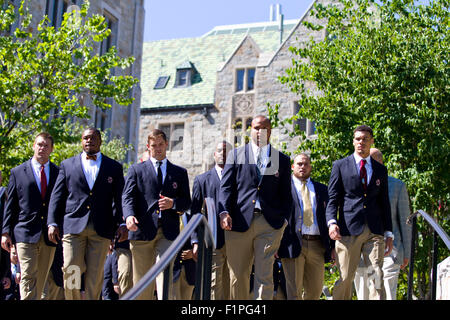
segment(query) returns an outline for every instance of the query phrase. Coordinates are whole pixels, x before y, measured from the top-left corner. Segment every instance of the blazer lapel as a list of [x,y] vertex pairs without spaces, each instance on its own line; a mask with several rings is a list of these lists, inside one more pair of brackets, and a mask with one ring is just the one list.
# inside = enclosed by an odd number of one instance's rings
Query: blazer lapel
[[74,169],[73,167],[74,172],[78,173],[79,177],[79,180],[82,181],[83,185],[84,185],[85,189],[89,191],[89,186],[83,169],[81,160],[82,154],[82,153],[77,157],[75,158],[74,165]]
[[[295,206],[294,205],[294,210],[295,220],[299,219],[301,216],[301,205],[298,198],[298,193],[294,182],[291,177],[291,186],[292,196]],[[297,208],[300,210],[295,210],[295,208]]]
[[[32,182],[35,187],[35,192],[40,195],[40,190],[38,185],[37,184],[36,179],[34,175],[31,159],[30,159],[24,169],[26,175],[31,182],[32,180]],[[39,197],[40,199],[40,196]]]
[[255,161],[255,155],[253,154],[253,150],[250,145],[251,142],[245,145],[245,163],[249,165],[251,174],[253,179],[258,181],[258,186],[261,182],[262,180],[262,176],[260,180],[258,177],[258,170]]
[[[57,178],[58,174],[59,174],[59,170],[57,166],[54,163],[50,162],[49,167],[50,174],[49,183],[47,189],[48,190],[52,190]],[[51,192],[47,192],[46,197],[47,202],[50,198],[50,196]]]

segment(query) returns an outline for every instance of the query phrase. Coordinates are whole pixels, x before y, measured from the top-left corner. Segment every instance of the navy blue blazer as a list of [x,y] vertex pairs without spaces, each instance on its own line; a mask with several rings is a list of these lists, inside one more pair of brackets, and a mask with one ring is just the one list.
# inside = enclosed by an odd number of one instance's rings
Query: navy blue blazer
[[[297,195],[297,191],[295,187],[294,181],[291,181],[291,187],[293,199],[292,214],[289,223],[284,232],[278,252],[279,258],[296,258],[301,254],[302,239],[301,226],[302,222],[301,218],[302,214],[301,206]],[[324,259],[327,263],[331,258],[331,251],[333,243],[329,237],[327,223],[325,214],[328,201],[328,190],[327,186],[311,179],[314,186],[316,201],[316,212],[315,212],[321,240],[322,244],[325,249]]]
[[290,184],[291,170],[290,161],[289,157],[280,152],[271,146],[269,153],[270,160],[266,168],[265,175],[259,180],[256,166],[252,149],[248,143],[246,145],[233,150],[229,155],[223,171],[221,183],[218,214],[224,211],[228,211],[232,219],[232,231],[245,232],[250,226],[252,219],[256,200],[259,195],[262,213],[267,221],[274,229],[278,229],[282,227],[285,221],[288,221],[291,213],[292,197]]
[[[213,168],[206,172],[195,177],[193,186],[192,197],[191,213],[192,215],[200,213],[203,205],[204,199],[208,197],[214,199],[216,214],[217,216],[219,213],[219,202],[220,184],[221,182],[219,177],[215,168]],[[220,225],[220,219],[216,218],[217,226],[217,230],[216,249],[222,248],[225,242],[224,239],[224,231]]]
[[[138,221],[138,231],[128,231],[129,240],[139,240],[150,241],[154,239],[156,235],[158,226],[159,207],[158,203],[159,197],[159,191],[157,187],[157,176],[154,168],[152,162],[149,160],[131,166],[128,171],[122,197],[123,212],[125,221],[130,216],[135,216]],[[191,204],[188,175],[186,169],[175,165],[167,160],[167,169],[161,194],[174,200],[174,204],[173,209],[163,210],[161,214],[161,220],[163,232],[166,239],[173,240],[179,235],[179,215],[188,210]]]
[[56,182],[59,170],[57,166],[51,162],[49,165],[50,174],[45,199],[42,200],[40,191],[35,179],[32,166],[31,159],[12,169],[7,191],[7,198],[5,206],[2,233],[8,233],[11,237],[13,242],[36,243],[39,241],[42,231],[44,235],[45,243],[51,247],[56,245],[48,240],[47,225],[48,207],[49,199]]
[[92,189],[90,190],[82,167],[81,158],[80,154],[63,161],[50,199],[48,220],[48,224],[57,224],[62,230],[62,234],[80,234],[86,227],[90,217],[94,225],[95,230],[99,236],[109,239],[113,239],[116,230],[122,221],[122,215],[121,196],[124,184],[123,169],[120,163],[102,154],[102,159],[97,177]]
[[327,222],[332,219],[337,220],[341,235],[345,236],[354,235],[358,235],[362,233],[366,223],[373,234],[384,235],[384,231],[392,231],[392,226],[391,213],[388,192],[388,179],[387,170],[385,166],[372,159],[371,163],[373,171],[366,193],[364,190],[355,163],[353,154],[345,158],[335,161],[333,165],[328,187],[329,200],[326,212]]
[[114,290],[114,284],[118,284],[118,261],[117,256],[115,251],[111,252],[113,253],[107,255],[104,266],[104,276],[102,290],[102,296],[104,300],[118,300],[119,298],[118,294]]

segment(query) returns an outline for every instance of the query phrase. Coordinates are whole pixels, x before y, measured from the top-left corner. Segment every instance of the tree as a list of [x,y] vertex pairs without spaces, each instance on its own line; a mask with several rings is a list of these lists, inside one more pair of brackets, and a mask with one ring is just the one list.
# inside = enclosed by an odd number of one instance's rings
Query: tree
[[[303,135],[298,151],[310,150],[316,178],[327,183],[333,161],[348,155],[353,151],[352,142],[353,129],[361,123],[373,127],[376,145],[383,153],[389,174],[402,180],[407,184],[413,210],[422,209],[433,216],[446,230],[450,229],[449,213],[450,186],[449,159],[450,150],[449,111],[450,92],[449,83],[450,69],[448,65],[450,51],[449,0],[433,0],[423,6],[412,0],[339,0],[326,5],[317,2],[311,14],[325,23],[327,35],[325,41],[317,42],[311,40],[303,46],[289,48],[297,56],[292,66],[280,80],[298,94],[300,109],[297,115],[283,120],[278,119],[277,105],[269,110],[274,122],[282,128],[296,119],[305,118],[315,121],[317,139],[306,139],[305,134],[296,130],[289,132],[291,136]],[[419,228],[419,251],[417,255],[417,285],[415,294],[421,298],[428,297],[429,274],[431,269],[431,231],[427,225],[420,223]],[[324,28],[319,25],[307,24],[313,30]],[[314,83],[314,89],[308,89],[307,83]]]
[[[44,17],[33,30],[31,14],[27,10],[28,1],[22,0],[19,8],[15,8],[5,0],[0,0],[0,78],[0,164],[5,172],[24,160],[24,155],[16,152],[20,145],[24,145],[30,136],[40,131],[49,131],[57,142],[71,141],[70,133],[66,131],[66,124],[74,121],[89,118],[89,102],[95,107],[106,109],[111,107],[111,98],[121,105],[129,105],[134,100],[130,96],[129,91],[138,80],[131,76],[114,76],[111,71],[115,68],[127,69],[134,61],[134,57],[121,58],[114,47],[101,56],[97,52],[98,45],[111,34],[102,15],[88,15],[89,1],[85,1],[80,10],[65,13],[61,26],[56,29],[50,25],[48,18]],[[18,25],[14,30],[13,25]]]

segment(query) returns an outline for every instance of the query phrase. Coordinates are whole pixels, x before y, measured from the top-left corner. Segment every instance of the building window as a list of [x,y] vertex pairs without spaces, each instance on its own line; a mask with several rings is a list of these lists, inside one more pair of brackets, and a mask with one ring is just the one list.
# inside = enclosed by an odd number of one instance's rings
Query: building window
[[50,25],[55,27],[56,29],[60,27],[63,20],[63,16],[65,12],[66,12],[68,7],[72,2],[68,0],[47,0],[45,13],[50,21]]
[[166,135],[168,142],[169,142],[168,151],[181,151],[183,150],[184,128],[184,123],[171,123],[169,124],[161,124],[159,125],[159,129],[163,131]]
[[247,68],[245,69],[237,69],[236,72],[236,92],[246,91],[250,91],[254,89],[255,73],[255,68]]
[[191,85],[191,69],[177,69],[176,79],[175,86],[178,87],[186,87]]
[[166,86],[170,77],[171,76],[160,76],[157,81],[153,89],[164,89]]
[[240,146],[244,144],[246,144],[250,141],[250,137],[248,132],[251,126],[252,118],[253,117],[240,117],[234,119],[232,128],[234,131],[234,142],[235,146]]
[[[117,44],[118,32],[118,19],[108,12],[105,11],[104,14],[105,22],[107,26],[111,31],[110,35],[100,44],[99,52],[100,56],[106,54],[111,48]],[[104,109],[97,107],[95,112],[95,116],[94,121],[95,127],[99,128],[100,130],[104,130],[111,127],[112,121],[112,107],[110,108]],[[107,98],[107,104],[113,105],[113,98]],[[111,76],[115,74],[114,68],[111,72]]]
[[[293,125],[294,129],[298,128],[301,131],[305,132],[306,136],[310,136],[315,134],[315,122],[307,119],[305,118],[301,118],[293,121]],[[298,102],[295,102],[294,105],[293,115],[296,116],[300,109]]]

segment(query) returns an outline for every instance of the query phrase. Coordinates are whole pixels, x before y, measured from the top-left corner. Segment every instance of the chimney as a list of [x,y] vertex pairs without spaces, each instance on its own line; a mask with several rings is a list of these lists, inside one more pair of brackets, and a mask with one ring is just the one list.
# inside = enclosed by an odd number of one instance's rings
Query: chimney
[[273,4],[270,5],[270,9],[269,20],[270,22],[275,21],[275,12],[274,8],[275,9]]

